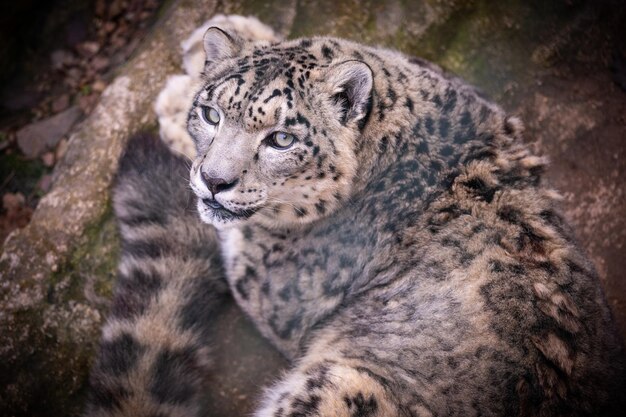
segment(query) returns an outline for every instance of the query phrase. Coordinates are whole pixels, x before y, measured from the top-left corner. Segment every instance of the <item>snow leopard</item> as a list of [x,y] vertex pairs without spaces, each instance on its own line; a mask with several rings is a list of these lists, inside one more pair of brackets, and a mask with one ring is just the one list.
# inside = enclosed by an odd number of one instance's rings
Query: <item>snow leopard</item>
[[[249,29],[262,24],[255,19],[220,16],[197,41],[204,58],[195,61],[196,73],[180,79],[187,88],[173,103],[161,97],[156,109],[164,113],[170,102],[172,118],[162,123],[162,133],[183,135],[174,148],[193,154],[192,167],[147,133],[131,139],[120,166],[113,198],[123,243],[116,291],[91,378],[91,393],[86,416],[194,416],[212,413],[200,407],[204,378],[212,373],[210,346],[216,344],[211,325],[225,296],[230,293],[262,334],[293,364],[290,370],[264,393],[254,414],[258,417],[491,416],[619,416],[624,406],[625,381],[624,350],[594,269],[559,210],[559,195],[542,179],[547,161],[525,146],[523,124],[463,82],[427,62],[390,49],[324,36],[291,40],[280,40],[268,27],[258,39]],[[187,130],[176,128],[182,108],[186,115]]]

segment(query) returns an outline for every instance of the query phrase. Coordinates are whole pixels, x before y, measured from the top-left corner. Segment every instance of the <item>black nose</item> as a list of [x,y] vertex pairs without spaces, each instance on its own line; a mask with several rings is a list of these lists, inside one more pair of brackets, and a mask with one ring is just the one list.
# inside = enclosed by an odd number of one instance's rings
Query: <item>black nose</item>
[[233,181],[229,182],[221,178],[214,178],[210,177],[207,173],[201,171],[201,177],[203,181],[215,197],[215,195],[220,192],[228,190],[232,188],[237,184],[238,180],[236,179]]

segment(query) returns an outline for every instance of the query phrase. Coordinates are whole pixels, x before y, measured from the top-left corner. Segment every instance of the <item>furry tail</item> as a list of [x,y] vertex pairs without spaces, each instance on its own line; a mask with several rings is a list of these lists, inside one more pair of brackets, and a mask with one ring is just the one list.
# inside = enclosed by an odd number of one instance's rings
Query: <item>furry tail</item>
[[114,205],[122,240],[122,250],[116,287],[108,320],[104,327],[100,351],[91,375],[91,395],[86,414],[90,416],[197,416],[201,383],[209,374],[209,350],[211,321],[227,289],[220,264],[218,248],[214,230],[200,221],[194,208],[194,201],[188,188],[188,171],[184,161],[173,155],[157,137],[145,134],[132,138],[121,160],[114,193]]

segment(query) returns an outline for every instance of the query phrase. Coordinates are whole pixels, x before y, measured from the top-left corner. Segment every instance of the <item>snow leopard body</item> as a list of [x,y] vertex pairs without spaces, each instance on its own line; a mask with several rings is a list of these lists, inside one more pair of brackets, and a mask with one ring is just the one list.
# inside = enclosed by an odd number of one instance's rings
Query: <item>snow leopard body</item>
[[[117,289],[92,377],[91,416],[199,416],[203,378],[211,374],[211,320],[228,289],[256,326],[294,365],[265,395],[254,415],[261,417],[314,416],[574,416],[619,415],[624,403],[624,353],[593,266],[579,248],[558,209],[558,195],[543,183],[544,159],[532,154],[523,142],[521,123],[456,79],[444,75],[435,66],[394,51],[326,37],[280,41],[270,32],[260,41],[247,29],[261,23],[255,20],[242,31],[236,18],[219,17],[200,42],[206,54],[202,69],[184,78],[185,93],[166,90],[157,104],[163,134],[173,147],[195,157],[188,176],[195,200],[185,187],[186,164],[150,136],[133,138],[121,164],[114,200],[123,242]],[[187,114],[187,131],[180,129],[181,112]]]

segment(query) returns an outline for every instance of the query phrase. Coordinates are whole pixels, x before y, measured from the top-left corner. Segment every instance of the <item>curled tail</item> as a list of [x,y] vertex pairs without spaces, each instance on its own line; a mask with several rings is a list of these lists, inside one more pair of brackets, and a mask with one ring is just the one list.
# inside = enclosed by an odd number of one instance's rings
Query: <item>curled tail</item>
[[227,289],[220,263],[218,247],[214,230],[200,221],[194,207],[194,201],[188,188],[188,170],[184,161],[173,155],[157,137],[145,134],[132,138],[125,153],[121,159],[114,192],[114,204],[122,241],[122,248],[116,287],[108,319],[104,327],[100,350],[91,375],[91,394],[86,416],[192,416],[198,414],[199,394],[203,381],[210,373],[210,331],[212,319]]

